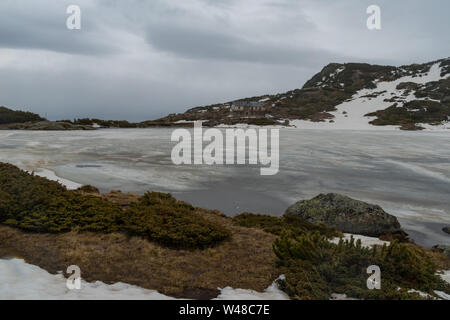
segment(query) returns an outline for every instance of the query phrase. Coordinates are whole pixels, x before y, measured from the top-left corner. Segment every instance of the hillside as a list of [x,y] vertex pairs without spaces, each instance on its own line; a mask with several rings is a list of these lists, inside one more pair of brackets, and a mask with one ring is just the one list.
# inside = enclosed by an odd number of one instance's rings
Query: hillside
[[300,128],[309,128],[364,129],[383,126],[391,126],[416,130],[435,126],[446,127],[450,118],[450,57],[427,63],[396,67],[365,64],[363,63],[329,64],[313,77],[301,88],[282,93],[249,98],[212,105],[192,108],[181,114],[175,114],[147,123],[176,124],[188,121],[201,120],[205,121],[204,125],[232,125],[240,123],[260,125],[287,124]]
[[5,107],[0,107],[0,130],[22,130],[45,131],[55,131],[78,130],[95,130],[96,128],[90,125],[86,124],[75,124],[70,122],[58,121],[59,122],[49,121],[37,114],[29,112],[21,111],[15,111]]
[[18,111],[12,110],[2,106],[0,108],[0,125],[16,123],[21,123],[39,121],[44,121],[45,119],[36,114],[30,112]]

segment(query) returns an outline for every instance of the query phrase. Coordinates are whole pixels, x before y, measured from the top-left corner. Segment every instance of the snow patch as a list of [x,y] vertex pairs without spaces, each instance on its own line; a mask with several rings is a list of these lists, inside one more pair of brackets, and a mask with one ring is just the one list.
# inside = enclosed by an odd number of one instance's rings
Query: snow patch
[[441,278],[445,281],[450,284],[450,270],[446,270],[448,271],[441,271],[443,272],[439,274]]
[[161,294],[156,291],[144,289],[123,283],[117,283],[112,285],[108,285],[99,281],[92,283],[88,283],[82,280],[81,290],[69,290],[66,286],[66,280],[62,274],[52,275],[46,271],[36,266],[28,264],[23,260],[19,259],[4,260],[0,259],[0,299],[5,300],[14,300],[18,299],[29,300],[106,300],[132,300],[136,299],[141,300],[167,300],[172,298]]
[[[264,292],[258,292],[253,290],[235,289],[228,287],[221,289],[221,293],[216,300],[289,300],[289,296],[287,294],[280,290],[276,282],[276,280],[272,285],[267,288]],[[284,279],[284,276],[280,276],[279,279]]]
[[[46,169],[41,168],[36,170],[38,171],[34,171],[34,174],[41,177],[47,178],[48,180],[55,181],[66,187],[69,190],[75,190],[81,187],[83,185],[67,179],[66,179],[58,177],[54,172],[48,169]],[[31,173],[30,171],[27,172]]]
[[[343,240],[347,240],[350,241],[351,237],[353,237],[355,241],[360,240],[363,247],[372,247],[376,245],[378,245],[382,246],[385,244],[390,246],[390,242],[386,241],[383,241],[375,237],[369,237],[361,235],[351,234],[344,234]],[[337,237],[330,240],[331,243],[338,244],[341,238]]]
[[[364,115],[380,110],[384,110],[393,104],[393,102],[384,101],[387,97],[394,96],[398,96],[405,102],[413,100],[426,100],[424,99],[416,98],[413,91],[409,92],[405,97],[407,90],[403,89],[398,90],[397,87],[401,82],[410,82],[422,84],[443,79],[440,75],[441,71],[440,62],[432,65],[429,71],[421,77],[405,76],[393,81],[376,82],[376,88],[372,89],[363,89],[359,91],[350,99],[336,106],[337,111],[328,112],[334,116],[333,122],[314,122],[307,120],[291,120],[290,122],[294,127],[302,129],[339,129],[362,130],[399,130],[399,126],[375,126],[368,123],[376,118],[374,117],[367,117]],[[427,130],[443,130],[450,129],[450,124],[447,123],[440,126],[420,125]],[[370,98],[366,96],[375,95],[376,93],[376,97]]]
[[[176,300],[174,298],[164,295],[154,290],[145,289],[140,287],[123,283],[117,283],[110,285],[104,283],[100,281],[89,283],[82,280],[81,286],[81,290],[69,290],[66,285],[66,279],[61,273],[53,275],[35,265],[28,264],[23,259],[0,259],[0,300],[110,300]],[[220,300],[289,300],[288,296],[278,288],[276,281],[263,292],[259,292],[251,290],[235,289],[228,287],[221,289],[221,294],[215,299]]]

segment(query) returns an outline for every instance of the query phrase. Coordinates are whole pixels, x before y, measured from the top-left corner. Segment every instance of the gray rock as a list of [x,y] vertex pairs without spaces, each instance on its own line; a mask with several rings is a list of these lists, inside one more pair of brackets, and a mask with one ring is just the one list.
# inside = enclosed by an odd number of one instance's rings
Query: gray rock
[[442,229],[445,233],[450,234],[450,226],[446,227],[445,227]]
[[391,233],[395,233],[401,231],[401,227],[396,217],[387,213],[379,206],[352,199],[346,196],[335,194],[322,194],[312,199],[300,201],[289,207],[286,211],[285,215],[295,215],[311,223],[318,224],[323,224],[335,228],[339,231],[347,233],[359,234],[367,236],[377,237],[384,234]]

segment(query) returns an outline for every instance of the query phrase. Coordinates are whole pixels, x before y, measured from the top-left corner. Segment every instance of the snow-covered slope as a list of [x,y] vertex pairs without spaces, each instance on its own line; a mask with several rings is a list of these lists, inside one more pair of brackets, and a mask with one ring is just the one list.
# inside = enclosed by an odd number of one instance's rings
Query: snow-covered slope
[[[289,122],[290,128],[312,129],[395,130],[399,129],[410,130],[443,130],[450,129],[450,57],[432,62],[402,66],[401,67],[374,65],[362,63],[348,63],[344,64],[332,63],[326,66],[301,88],[282,93],[242,99],[225,103],[193,108],[182,114],[173,114],[158,120],[160,122],[178,124],[188,121],[203,120],[207,126],[231,127],[262,126],[286,126]],[[255,103],[264,104],[258,109],[252,107]]]
[[[398,126],[375,126],[369,123],[376,117],[369,117],[364,115],[380,110],[384,110],[394,103],[385,100],[395,97],[399,97],[398,101],[408,102],[414,100],[426,100],[422,98],[415,97],[414,92],[406,89],[396,89],[399,84],[408,82],[420,84],[424,84],[442,79],[449,78],[449,74],[441,78],[441,70],[440,63],[436,63],[431,66],[430,71],[424,74],[420,77],[406,76],[400,78],[394,81],[377,82],[375,89],[363,89],[357,92],[351,99],[336,106],[336,111],[330,112],[335,118],[322,122],[314,122],[306,120],[291,120],[290,124],[296,128],[309,129],[342,129],[365,130],[375,129],[378,130],[393,130],[398,129]],[[446,129],[450,129],[450,121],[439,126],[426,125],[420,124],[430,130]]]

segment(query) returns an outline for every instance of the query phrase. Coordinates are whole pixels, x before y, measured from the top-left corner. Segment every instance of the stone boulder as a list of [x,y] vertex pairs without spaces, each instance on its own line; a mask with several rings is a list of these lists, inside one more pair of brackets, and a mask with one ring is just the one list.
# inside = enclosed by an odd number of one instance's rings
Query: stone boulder
[[445,233],[450,234],[450,226],[446,226],[448,227],[445,227],[442,229]]
[[352,199],[346,196],[338,194],[322,194],[310,200],[299,201],[287,209],[285,214],[297,216],[304,220],[314,224],[322,224],[335,228],[339,231],[346,233],[358,234],[367,236],[376,237],[390,233],[395,233],[401,231],[401,227],[396,217],[387,213],[379,206]]

